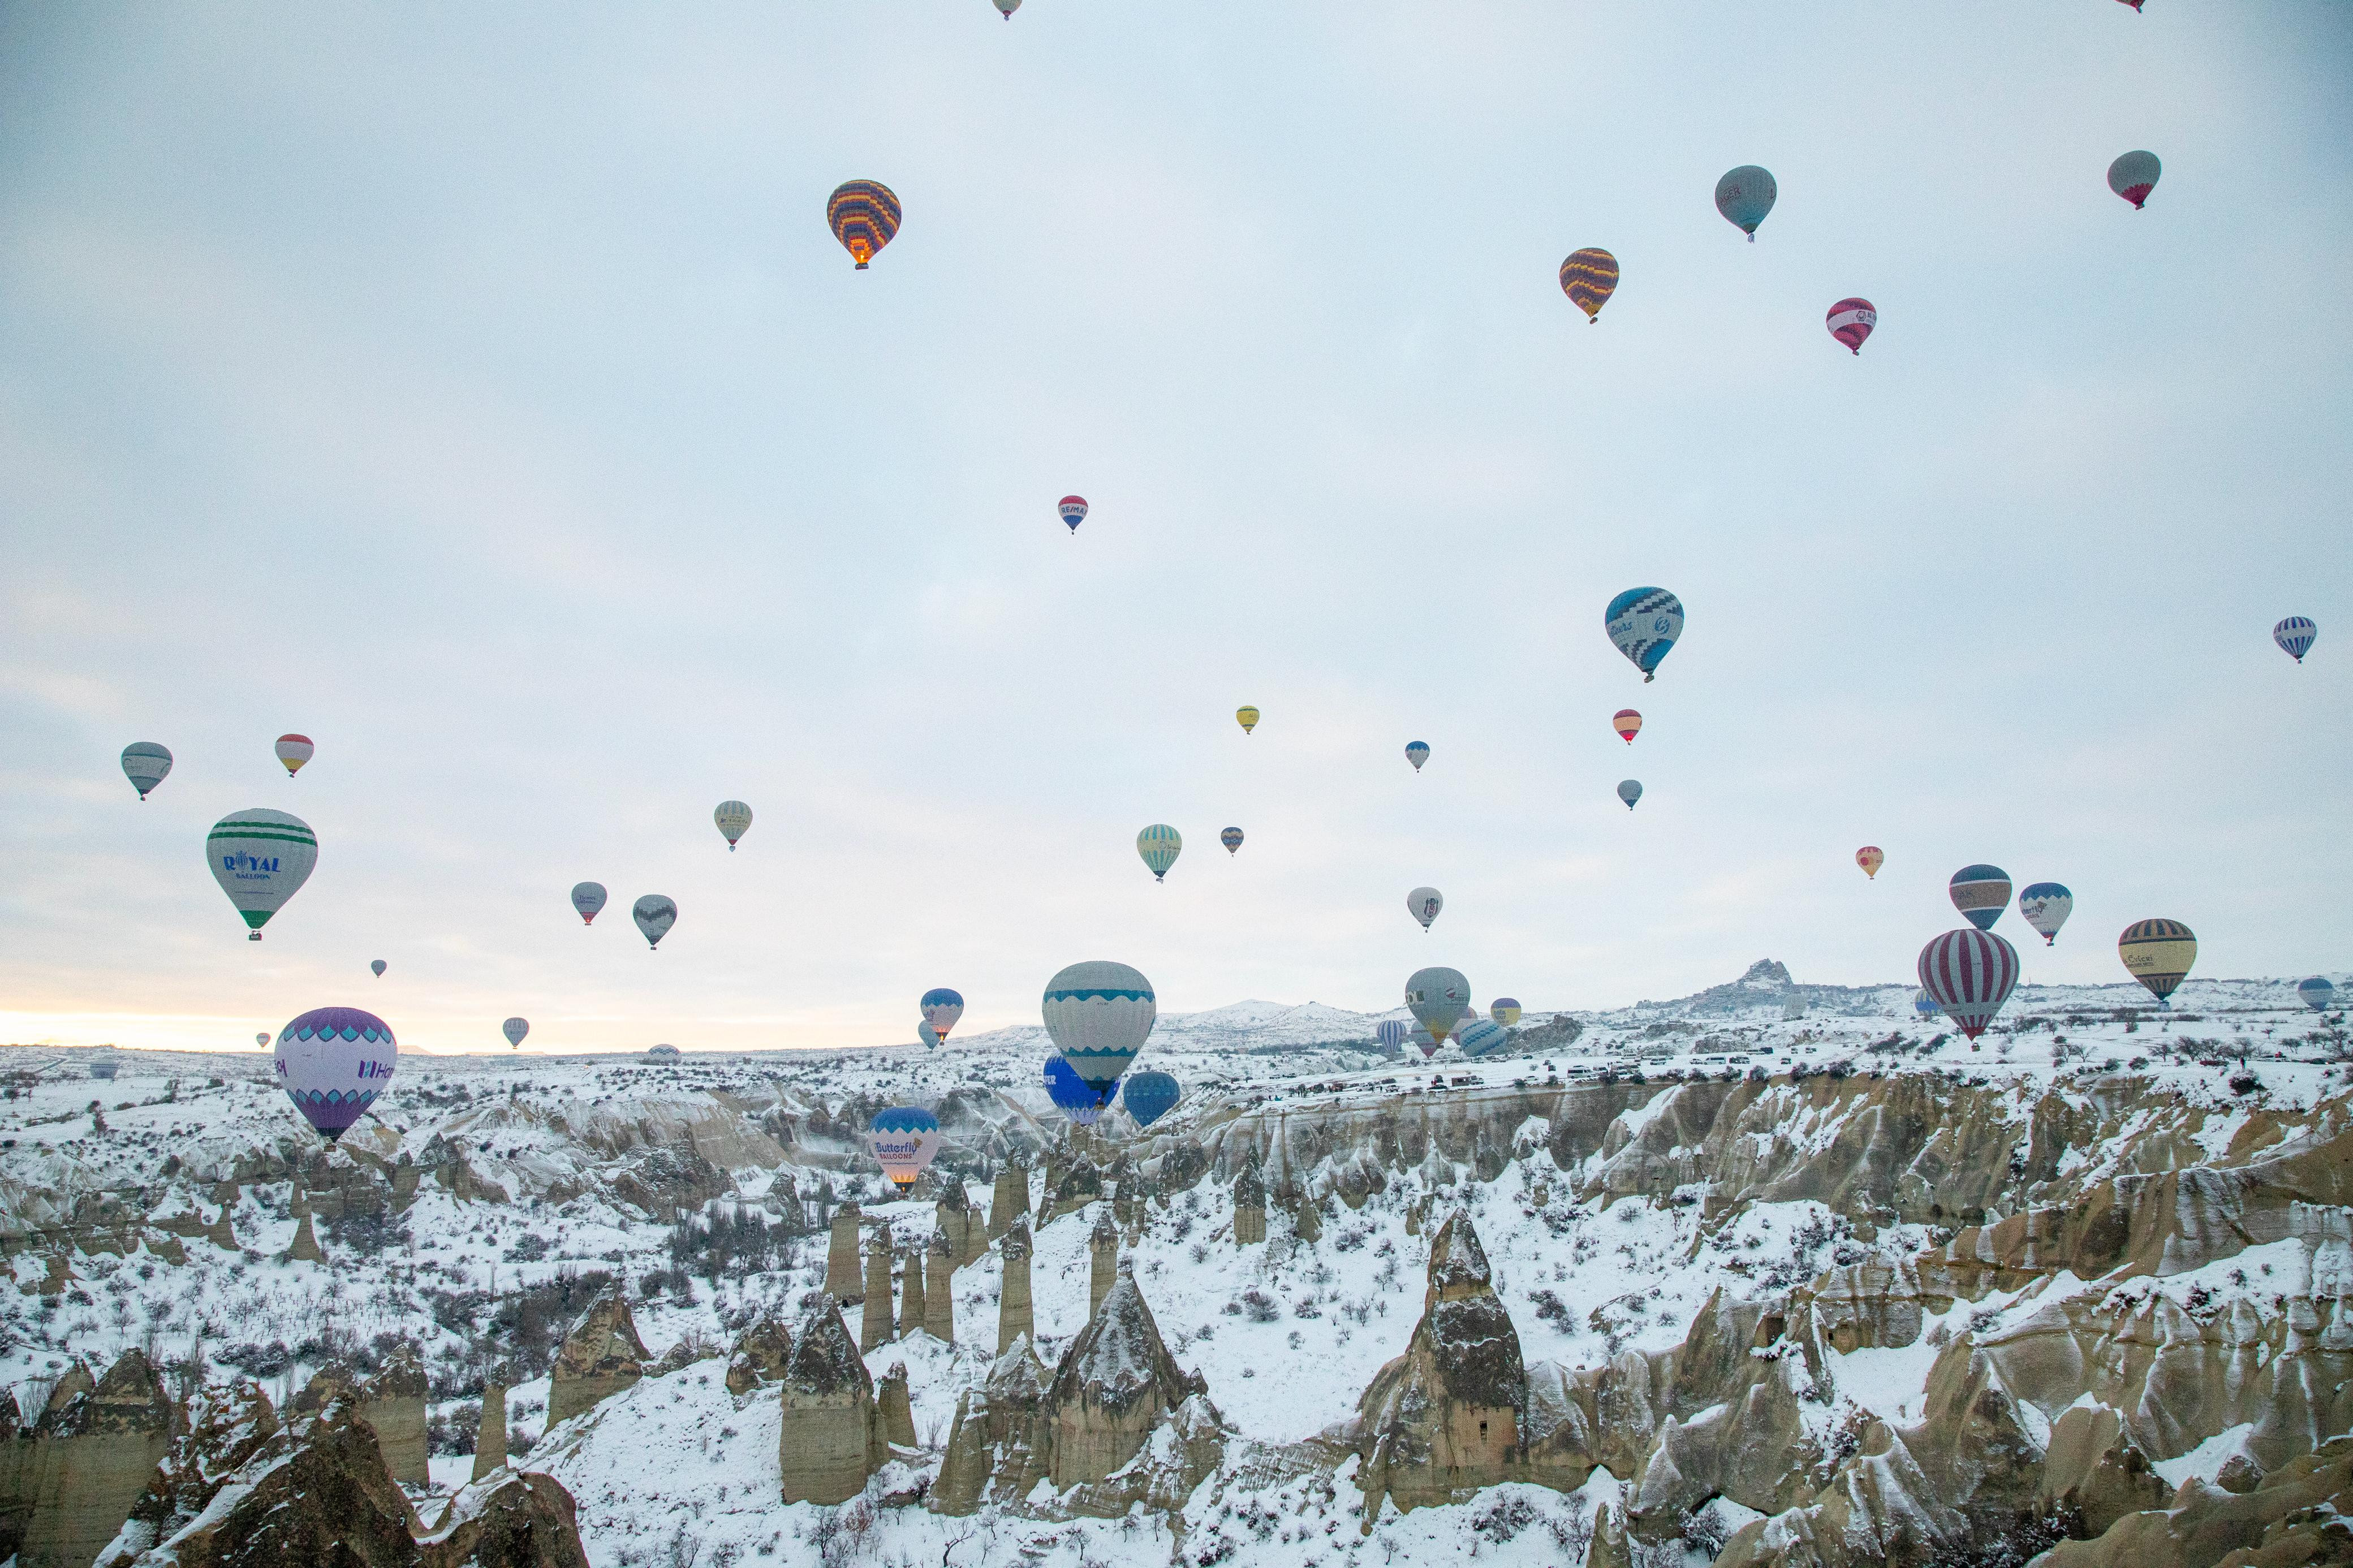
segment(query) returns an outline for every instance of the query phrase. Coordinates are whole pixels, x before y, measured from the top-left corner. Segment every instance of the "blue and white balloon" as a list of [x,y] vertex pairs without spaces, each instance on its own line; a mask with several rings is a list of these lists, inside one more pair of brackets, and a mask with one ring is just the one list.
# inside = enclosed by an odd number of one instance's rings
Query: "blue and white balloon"
[[1165,1072],[1147,1069],[1124,1079],[1120,1091],[1122,1103],[1140,1129],[1148,1127],[1175,1107],[1180,1097],[1180,1086],[1174,1077]]
[[1045,1027],[1060,1055],[1099,1098],[1107,1097],[1149,1037],[1156,1018],[1156,1000],[1147,978],[1129,965],[1107,961],[1089,961],[1068,966],[1054,976],[1044,992],[1041,1007]]
[[2297,987],[2297,998],[2316,1012],[2324,1011],[2331,1005],[2334,1000],[2334,985],[2326,977],[2313,976],[2301,981]]
[[2039,882],[2026,886],[2017,896],[2018,911],[2029,925],[2046,939],[2046,945],[2055,945],[2055,937],[2072,912],[2073,903],[2072,891],[2064,886],[2054,882]]
[[1490,1019],[1482,1017],[1465,1024],[1457,1031],[1454,1037],[1459,1047],[1466,1057],[1478,1058],[1492,1054],[1510,1043],[1509,1030]]
[[1106,1093],[1088,1084],[1068,1060],[1058,1054],[1048,1057],[1043,1066],[1043,1079],[1050,1100],[1079,1126],[1091,1126],[1098,1120],[1105,1104]]
[[2274,642],[2284,651],[2288,652],[2299,664],[2316,638],[2317,626],[2311,619],[2302,616],[2290,616],[2278,623],[2274,630]]
[[1673,594],[1657,587],[1641,587],[1625,590],[1610,601],[1605,613],[1605,628],[1612,643],[1643,675],[1646,682],[1655,679],[1655,670],[1682,635],[1684,624],[1684,610]]

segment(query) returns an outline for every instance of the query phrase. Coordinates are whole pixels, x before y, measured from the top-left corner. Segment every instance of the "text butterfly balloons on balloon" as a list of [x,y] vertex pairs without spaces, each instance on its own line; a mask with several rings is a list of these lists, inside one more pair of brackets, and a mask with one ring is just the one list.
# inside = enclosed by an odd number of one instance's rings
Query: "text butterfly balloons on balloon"
[[888,1110],[877,1115],[870,1126],[869,1147],[893,1184],[902,1193],[910,1188],[934,1159],[942,1140],[940,1124],[932,1113],[920,1108],[903,1107]]

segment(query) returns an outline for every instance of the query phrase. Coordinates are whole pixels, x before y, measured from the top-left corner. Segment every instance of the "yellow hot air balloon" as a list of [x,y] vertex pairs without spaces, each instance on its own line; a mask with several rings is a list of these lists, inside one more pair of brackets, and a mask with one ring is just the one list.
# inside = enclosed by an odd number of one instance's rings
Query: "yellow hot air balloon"
[[1236,713],[1236,718],[1246,734],[1253,731],[1261,716],[1260,710],[1254,706],[1245,706],[1239,709]]
[[1559,274],[1560,285],[1572,303],[1588,314],[1589,323],[1598,323],[1598,314],[1614,292],[1620,279],[1620,265],[1612,254],[1597,247],[1577,249],[1564,260]]
[[2163,1007],[2195,963],[2197,941],[2190,929],[2179,921],[2158,918],[2140,921],[2126,928],[2120,937],[2118,945],[2121,961],[2127,971],[2155,995]]

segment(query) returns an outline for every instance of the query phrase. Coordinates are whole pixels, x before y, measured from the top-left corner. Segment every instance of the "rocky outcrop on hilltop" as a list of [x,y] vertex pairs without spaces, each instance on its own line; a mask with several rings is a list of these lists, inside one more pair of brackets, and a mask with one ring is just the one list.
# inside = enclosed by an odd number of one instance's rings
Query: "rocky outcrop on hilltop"
[[732,1352],[724,1380],[730,1392],[738,1395],[747,1394],[761,1384],[780,1381],[786,1373],[792,1347],[792,1335],[780,1318],[771,1314],[760,1317],[744,1332]]
[[650,1355],[639,1338],[628,1302],[616,1289],[602,1290],[574,1323],[559,1348],[551,1375],[547,1424],[551,1426],[593,1407],[596,1403],[638,1383]]
[[2093,1540],[2063,1542],[2036,1562],[2036,1568],[2202,1568],[2220,1563],[2234,1568],[2292,1568],[2353,1563],[2353,1436],[2340,1436],[2238,1490],[2191,1478],[2158,1508],[2124,1515]]
[[1174,1363],[1131,1271],[1122,1270],[1092,1320],[1071,1344],[1047,1391],[1045,1408],[1050,1429],[1050,1473],[1058,1489],[1103,1480],[1125,1466],[1141,1447],[1147,1433],[1168,1413],[1206,1388],[1197,1377],[1188,1377]]
[[245,1465],[280,1431],[280,1420],[264,1391],[249,1379],[201,1388],[190,1397],[184,1427],[111,1543],[98,1555],[98,1568],[126,1568],[146,1551],[178,1533],[205,1510],[231,1476]]
[[857,1343],[831,1300],[822,1300],[805,1315],[796,1334],[783,1379],[779,1457],[783,1501],[836,1504],[855,1496],[890,1457],[871,1378]]
[[1048,1374],[1026,1332],[994,1360],[984,1378],[959,1395],[944,1461],[929,1501],[934,1510],[949,1515],[969,1515],[986,1504],[1016,1505],[1048,1476],[1050,1440],[1042,1412]]
[[580,1538],[575,1500],[562,1485],[543,1473],[509,1471],[489,1480],[479,1479],[457,1493],[431,1531],[417,1538],[417,1568],[591,1568]]
[[8,1446],[5,1496],[0,1496],[0,1521],[16,1537],[15,1552],[21,1568],[87,1568],[116,1535],[168,1455],[174,1415],[172,1404],[147,1358],[135,1350],[125,1352],[101,1378],[94,1379],[78,1363],[59,1379],[29,1436],[18,1436]]
[[360,1386],[360,1415],[377,1434],[379,1445],[396,1481],[421,1487],[429,1484],[427,1445],[428,1380],[421,1356],[414,1342],[403,1340],[393,1347],[375,1374]]

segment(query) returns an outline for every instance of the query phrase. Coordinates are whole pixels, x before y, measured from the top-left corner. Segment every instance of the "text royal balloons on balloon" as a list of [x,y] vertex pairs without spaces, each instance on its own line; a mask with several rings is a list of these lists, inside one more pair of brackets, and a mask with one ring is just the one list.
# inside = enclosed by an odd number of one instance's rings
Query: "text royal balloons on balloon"
[[923,1019],[932,1026],[939,1038],[944,1040],[960,1019],[965,1009],[965,1001],[960,993],[947,987],[936,987],[924,992],[919,999],[919,1007]]
[[1236,718],[1246,735],[1254,730],[1261,717],[1260,710],[1254,706],[1245,706],[1237,710]]
[[1229,855],[1236,853],[1244,841],[1245,837],[1243,831],[1238,826],[1229,826],[1222,830],[1219,841],[1229,849]]
[[1471,989],[1461,973],[1450,967],[1431,966],[1416,971],[1407,982],[1404,998],[1407,1007],[1434,1040],[1442,1040],[1452,1031],[1469,1003]]
[[2000,868],[1986,864],[1972,864],[1955,873],[1948,883],[1948,896],[1955,909],[1978,929],[1990,931],[2009,905],[2013,884],[2008,874]]
[[1605,609],[1605,633],[1620,652],[1643,674],[1646,682],[1654,679],[1659,666],[1681,637],[1685,622],[1684,609],[1674,594],[1655,586],[1630,588],[1615,595]]
[[1418,741],[1407,743],[1404,755],[1418,773],[1430,754],[1430,749],[1426,742]]
[[721,802],[713,810],[713,822],[726,839],[731,852],[734,850],[738,842],[752,824],[754,813],[744,802],[733,799]]
[[2021,917],[2035,931],[2045,937],[2047,945],[2055,945],[2055,938],[2073,910],[2072,891],[2062,884],[2045,881],[2028,885],[2018,894],[2018,908]]
[[2177,921],[2160,918],[2140,921],[2126,928],[2118,940],[2119,956],[2126,969],[2155,995],[2161,1006],[2169,1006],[2169,998],[2193,966],[2197,952],[2197,941],[2189,927]]
[[1089,961],[1067,966],[1054,976],[1044,991],[1041,1005],[1044,1026],[1059,1052],[1089,1085],[1106,1095],[1148,1038],[1156,1017],[1156,1001],[1149,982],[1140,972],[1125,964],[1106,961]]
[[365,1112],[394,1075],[397,1052],[392,1030],[378,1016],[360,1009],[331,1005],[301,1014],[279,1032],[274,1065],[279,1084],[306,1120],[331,1142],[335,1141]]
[[2330,1006],[2334,999],[2335,986],[2324,976],[2311,976],[2300,982],[2297,987],[2297,998],[2315,1012],[2324,1011]]
[[1427,931],[1442,909],[1444,900],[1440,891],[1433,887],[1422,886],[1412,889],[1407,896],[1407,904],[1411,913]]
[[1643,720],[1640,712],[1631,709],[1622,709],[1613,714],[1612,726],[1615,731],[1630,746],[1642,727]]
[[1162,880],[1181,852],[1181,835],[1173,827],[1165,824],[1154,824],[1139,831],[1136,841],[1137,853],[1158,881]]
[[1560,286],[1571,302],[1588,315],[1589,324],[1598,323],[1598,314],[1612,295],[1621,277],[1619,263],[1610,252],[1598,247],[1583,247],[1572,253],[1563,261],[1559,274]]
[[386,961],[377,959],[371,962],[370,967],[373,973],[379,978],[386,972],[387,966]]
[[2107,172],[2107,181],[2113,193],[2132,204],[2136,210],[2141,210],[2160,176],[2162,164],[2155,153],[2145,151],[2133,151],[2122,154],[2112,163]]
[[1130,1075],[1124,1079],[1120,1093],[1121,1101],[1139,1128],[1149,1127],[1177,1104],[1181,1091],[1177,1080],[1167,1072],[1146,1070]]
[[585,924],[593,924],[593,920],[607,901],[607,891],[600,882],[584,881],[575,885],[570,895],[572,905],[581,916]]
[[506,1018],[501,1026],[501,1032],[512,1047],[518,1047],[530,1030],[528,1020],[519,1016]]
[[1868,879],[1875,880],[1876,872],[1883,863],[1884,858],[1883,853],[1877,846],[1865,846],[1856,850],[1854,858],[1856,864],[1864,870]]
[[911,1186],[935,1158],[942,1138],[940,1124],[933,1114],[919,1108],[905,1107],[890,1109],[877,1115],[870,1125],[869,1147],[886,1174],[902,1193]]
[[121,769],[137,792],[141,801],[171,773],[174,760],[170,751],[159,743],[138,742],[125,747],[121,756]]
[[1918,957],[1917,973],[1921,986],[1968,1039],[1977,1040],[2008,999],[2019,977],[2020,963],[2016,951],[2001,936],[1971,926],[1945,932],[1928,942]]
[[249,940],[260,941],[262,928],[307,880],[316,864],[317,840],[310,826],[292,815],[265,808],[255,808],[231,814],[216,824],[206,837],[207,860],[214,876],[249,928]]
[[658,947],[659,942],[674,924],[678,915],[678,907],[671,899],[661,895],[646,895],[636,900],[632,911],[633,919],[649,942],[649,949]]
[[1643,793],[1643,786],[1639,780],[1628,779],[1620,782],[1617,787],[1617,795],[1630,812],[1635,807]]
[[1715,193],[1715,203],[1721,216],[1741,229],[1753,244],[1757,229],[1774,206],[1778,194],[1777,183],[1770,172],[1757,165],[1743,165],[1730,170],[1719,179]]
[[1869,300],[1851,296],[1835,302],[1826,314],[1826,328],[1836,341],[1858,356],[1862,345],[1874,331],[1877,319],[1875,308]]
[[288,732],[280,736],[275,743],[274,751],[278,759],[286,768],[290,778],[314,755],[314,743],[306,736]]
[[2299,665],[2316,639],[2316,624],[2307,617],[2295,616],[2284,619],[2275,625],[2273,634],[2275,643],[2293,657]]
[[857,269],[866,269],[873,257],[892,240],[901,225],[902,206],[894,193],[878,182],[860,179],[847,182],[836,188],[828,201],[828,223],[837,239],[852,257]]

